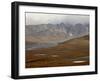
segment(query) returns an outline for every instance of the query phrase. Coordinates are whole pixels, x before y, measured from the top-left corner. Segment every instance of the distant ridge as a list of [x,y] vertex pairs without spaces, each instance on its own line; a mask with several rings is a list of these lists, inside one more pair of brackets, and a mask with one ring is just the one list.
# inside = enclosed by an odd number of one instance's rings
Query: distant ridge
[[26,42],[37,43],[56,43],[63,42],[69,39],[80,37],[86,35],[90,34],[89,33],[89,24],[84,24],[78,23],[74,25],[73,25],[69,23],[62,23],[64,22],[57,24],[52,24],[50,23],[46,24],[32,25],[27,25],[26,24],[25,31]]

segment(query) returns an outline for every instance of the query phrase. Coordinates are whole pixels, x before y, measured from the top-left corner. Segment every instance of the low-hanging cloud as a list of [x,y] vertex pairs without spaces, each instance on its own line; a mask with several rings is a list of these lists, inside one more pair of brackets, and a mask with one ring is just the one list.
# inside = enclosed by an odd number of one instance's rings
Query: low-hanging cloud
[[79,23],[89,23],[89,15],[86,15],[82,14],[84,15],[80,14],[82,15],[75,14],[77,15],[73,14],[55,14],[41,13],[27,13],[25,14],[26,20],[26,25],[33,25],[42,24],[46,24],[50,23],[54,24],[63,22],[64,23],[70,23],[74,24]]

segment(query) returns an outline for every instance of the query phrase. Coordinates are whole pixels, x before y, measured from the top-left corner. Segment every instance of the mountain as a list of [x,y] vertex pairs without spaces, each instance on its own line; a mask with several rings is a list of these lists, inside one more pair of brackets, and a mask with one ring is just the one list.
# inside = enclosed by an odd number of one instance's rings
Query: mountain
[[69,23],[62,23],[64,22],[57,24],[52,24],[50,23],[46,24],[32,25],[27,25],[26,24],[25,31],[26,42],[37,43],[56,43],[63,42],[67,40],[79,37],[86,35],[88,35],[89,28],[89,24],[84,24],[78,23],[73,25]]

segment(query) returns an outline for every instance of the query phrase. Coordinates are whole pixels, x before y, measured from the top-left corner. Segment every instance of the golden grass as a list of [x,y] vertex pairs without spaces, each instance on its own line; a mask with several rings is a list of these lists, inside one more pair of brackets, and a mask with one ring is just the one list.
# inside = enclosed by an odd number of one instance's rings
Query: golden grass
[[[26,59],[25,57],[26,61],[25,59],[26,63],[26,68],[30,68],[43,67],[51,67],[66,66],[74,66],[85,65],[89,65],[89,37],[87,36],[83,36],[85,37],[82,37],[70,40],[63,43],[56,45],[58,46],[47,48],[36,49],[34,50],[26,51]],[[85,61],[80,63],[75,63],[72,61]]]

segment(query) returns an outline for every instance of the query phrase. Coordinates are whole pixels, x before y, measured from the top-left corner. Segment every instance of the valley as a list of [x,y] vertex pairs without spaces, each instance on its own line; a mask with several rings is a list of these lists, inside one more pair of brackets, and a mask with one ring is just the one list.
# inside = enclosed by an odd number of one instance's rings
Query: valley
[[47,67],[56,67],[60,66],[58,67],[63,66],[76,66],[89,65],[89,35],[87,35],[77,38],[75,38],[70,40],[59,43],[57,43],[59,44],[51,47],[45,48],[41,48],[30,50],[26,50],[25,63],[26,61],[25,65],[26,63],[25,67],[28,68],[32,68]]

